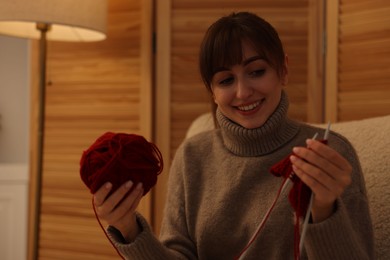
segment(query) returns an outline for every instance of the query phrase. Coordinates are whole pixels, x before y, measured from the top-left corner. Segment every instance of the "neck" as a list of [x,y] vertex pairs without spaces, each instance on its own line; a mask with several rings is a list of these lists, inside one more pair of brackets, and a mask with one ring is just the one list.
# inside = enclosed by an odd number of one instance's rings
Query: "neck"
[[245,156],[258,156],[270,153],[282,146],[294,137],[298,132],[298,125],[287,117],[288,104],[289,105],[287,96],[283,90],[281,97],[281,99],[278,106],[273,113],[261,127],[253,129],[247,129],[225,117],[217,108],[216,114],[216,118],[221,128],[224,143],[227,149],[236,155]]

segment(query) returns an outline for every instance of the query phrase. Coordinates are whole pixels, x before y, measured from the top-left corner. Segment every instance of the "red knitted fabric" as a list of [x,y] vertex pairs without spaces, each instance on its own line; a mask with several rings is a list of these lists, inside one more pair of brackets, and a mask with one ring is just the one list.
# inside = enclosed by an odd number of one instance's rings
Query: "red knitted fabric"
[[153,143],[149,143],[144,137],[138,135],[132,134],[117,133],[107,132],[97,139],[87,150],[83,152],[80,162],[80,172],[81,178],[92,194],[96,192],[104,183],[111,182],[113,186],[111,192],[115,191],[119,187],[128,180],[132,180],[135,184],[143,182],[144,195],[156,184],[158,175],[162,172],[163,166],[163,162],[161,153]]
[[294,185],[290,190],[288,198],[291,205],[298,216],[304,216],[306,212],[310,199],[311,192],[310,188],[301,181],[295,174],[290,174],[293,172],[290,158],[291,154],[285,158],[281,161],[271,167],[270,172],[276,176],[286,178],[290,178]]
[[[294,242],[294,253],[295,259],[299,259],[300,257],[299,243],[300,235],[300,219],[305,217],[306,213],[310,201],[311,193],[311,189],[305,184],[301,180],[301,179],[294,174],[292,168],[292,164],[290,158],[291,154],[270,168],[270,172],[274,175],[279,177],[290,178],[293,183],[293,186],[290,191],[288,197],[291,205],[295,212]],[[328,140],[321,140],[319,141],[326,144]]]

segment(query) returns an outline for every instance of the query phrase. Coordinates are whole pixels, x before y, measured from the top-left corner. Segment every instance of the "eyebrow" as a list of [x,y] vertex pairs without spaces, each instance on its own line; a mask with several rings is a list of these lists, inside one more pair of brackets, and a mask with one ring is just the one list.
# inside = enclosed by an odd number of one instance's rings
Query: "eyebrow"
[[[254,61],[259,60],[265,60],[265,58],[264,57],[260,55],[256,55],[256,56],[251,57],[241,62],[243,63],[240,63],[244,66],[245,66]],[[223,67],[219,67],[214,70],[214,74],[219,72],[229,70],[229,68]]]

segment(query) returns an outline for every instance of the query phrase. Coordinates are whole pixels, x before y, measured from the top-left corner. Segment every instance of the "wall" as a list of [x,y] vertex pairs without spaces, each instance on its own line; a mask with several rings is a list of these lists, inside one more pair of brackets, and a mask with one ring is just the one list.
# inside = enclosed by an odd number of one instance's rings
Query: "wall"
[[12,37],[0,36],[0,229],[4,235],[0,238],[0,259],[7,260],[22,260],[26,259],[27,251],[27,206],[29,145],[29,103],[30,88],[29,84],[30,80],[29,63],[29,45],[28,40]]
[[29,125],[29,61],[28,40],[11,37],[0,36],[0,163],[28,163]]

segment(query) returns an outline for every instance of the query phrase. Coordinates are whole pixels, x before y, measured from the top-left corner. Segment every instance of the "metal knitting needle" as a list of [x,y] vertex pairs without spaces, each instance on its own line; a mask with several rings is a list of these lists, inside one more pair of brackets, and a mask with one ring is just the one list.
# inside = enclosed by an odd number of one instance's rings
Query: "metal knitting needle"
[[327,127],[327,128],[324,134],[324,140],[328,140],[328,138],[330,130],[331,123],[329,121]]
[[[241,260],[245,258],[250,247],[252,243],[262,228],[264,224],[267,220],[276,202],[277,202],[281,193],[282,195],[284,191],[292,182],[292,180],[291,179],[294,174],[293,171],[290,176],[287,178],[286,178],[279,191],[271,206],[267,211],[257,228],[253,235],[252,236],[249,240],[249,242],[244,250],[237,260]],[[316,132],[312,139],[317,139],[315,138],[319,135]]]
[[[311,195],[309,203],[303,225],[299,248],[300,248],[300,252],[302,252],[303,248],[304,241],[307,228],[310,217],[313,201],[313,193],[311,193]],[[324,134],[324,140],[328,140],[328,138],[330,130],[331,123],[329,121],[327,127],[327,128]],[[316,139],[317,133],[316,134],[312,139]]]

